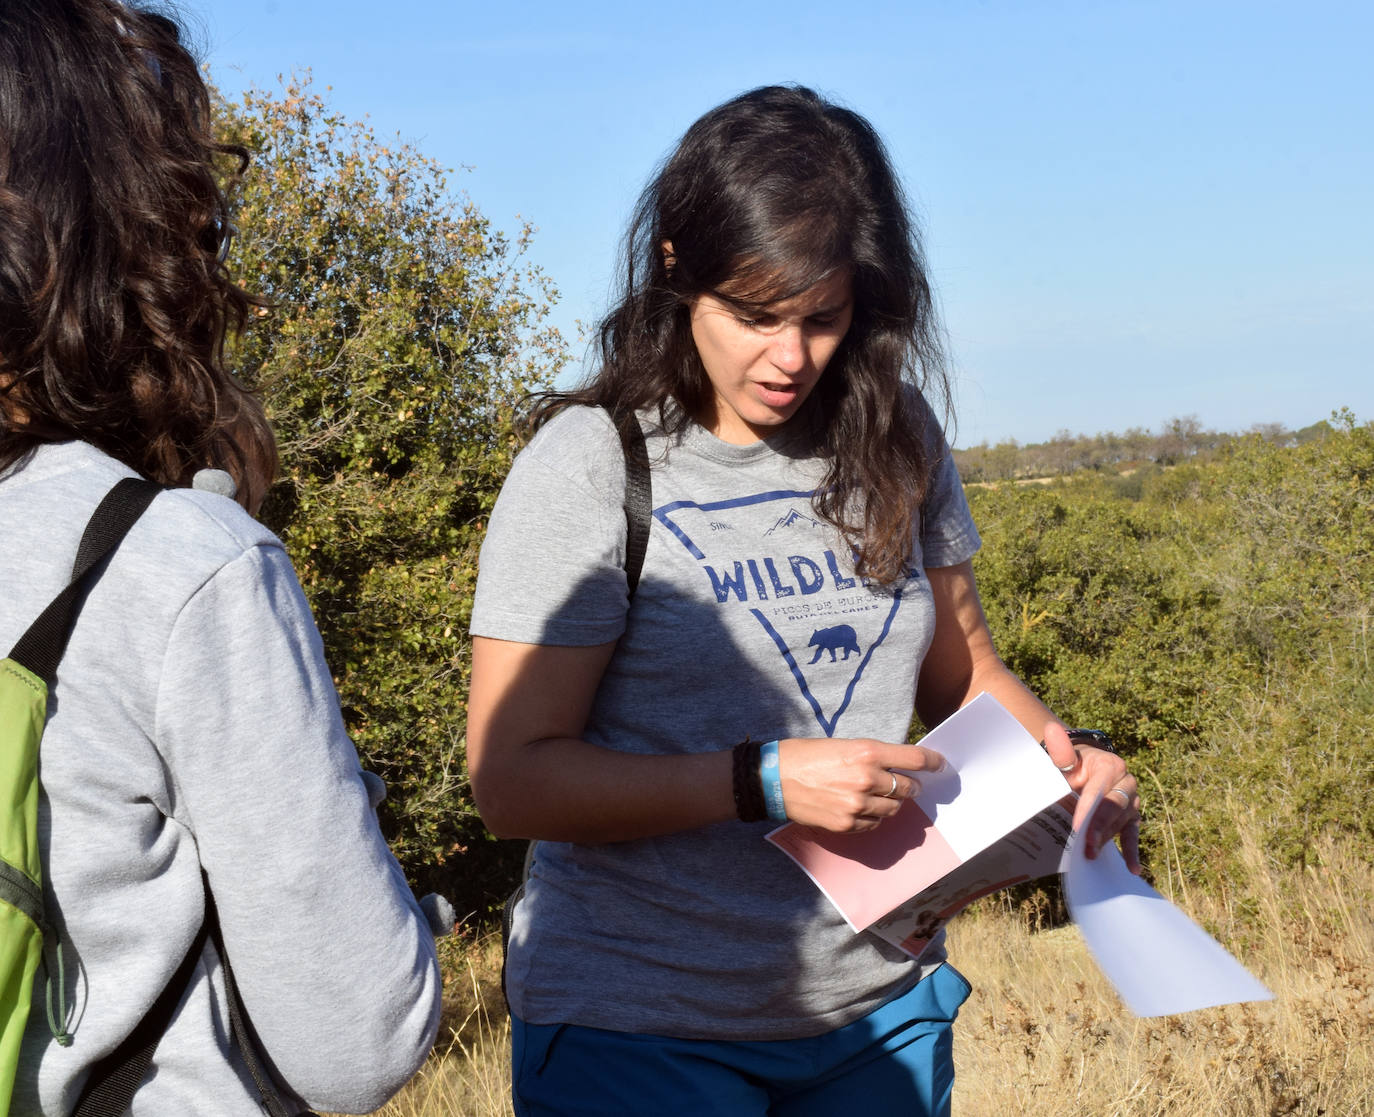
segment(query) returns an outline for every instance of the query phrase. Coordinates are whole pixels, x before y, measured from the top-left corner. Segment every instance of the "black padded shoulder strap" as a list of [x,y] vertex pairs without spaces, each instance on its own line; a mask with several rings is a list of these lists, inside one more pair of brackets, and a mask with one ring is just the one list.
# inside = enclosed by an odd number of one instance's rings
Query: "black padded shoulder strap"
[[131,1034],[111,1052],[91,1066],[85,1086],[74,1111],[74,1117],[121,1117],[126,1114],[179,1001],[189,986],[210,935],[209,923],[203,925],[178,967],[157,999]]
[[[131,1034],[111,1053],[93,1065],[73,1117],[120,1117],[128,1112],[134,1096],[180,1001],[187,993],[207,943],[213,942],[221,963],[226,989],[231,1038],[257,1086],[262,1107],[269,1117],[293,1117],[293,1111],[282,1102],[262,1060],[225,949],[209,881],[202,870],[205,901],[203,925],[173,976]],[[298,1117],[316,1117],[307,1111]]]
[[[639,583],[650,533],[652,509],[652,484],[646,442],[637,417],[632,411],[620,416],[607,409],[620,436],[625,462],[626,486],[623,506],[627,527],[625,568],[629,595],[632,599]],[[537,842],[531,840],[527,846],[521,882],[506,900],[502,912],[502,932],[503,954],[501,984],[504,993],[507,987],[505,962],[515,907],[523,896]]]
[[[259,1051],[258,1042],[242,1000],[223,940],[221,928],[207,876],[203,874],[206,900],[205,923],[220,958],[225,980],[232,1039],[245,1063],[259,1092],[261,1102],[269,1117],[293,1117],[294,1110],[282,1103]],[[317,1117],[309,1110],[298,1113],[294,1117]]]
[[69,584],[49,605],[14,645],[10,657],[52,686],[58,665],[67,645],[89,574],[106,557],[112,553],[161,489],[157,484],[138,478],[127,478],[116,483],[97,506],[83,534]]
[[621,440],[625,463],[626,483],[624,503],[627,531],[625,567],[629,594],[632,598],[639,582],[647,547],[651,523],[652,487],[646,442],[637,417],[633,412],[618,415],[611,411],[611,416]]

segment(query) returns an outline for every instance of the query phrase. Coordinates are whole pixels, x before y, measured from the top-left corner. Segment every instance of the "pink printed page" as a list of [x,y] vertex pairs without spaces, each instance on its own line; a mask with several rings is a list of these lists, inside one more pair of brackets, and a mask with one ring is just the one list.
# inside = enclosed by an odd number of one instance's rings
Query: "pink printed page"
[[921,742],[946,757],[946,769],[918,773],[921,791],[892,818],[859,835],[837,835],[790,822],[767,837],[801,866],[857,932],[866,928],[1066,795],[1068,785],[1036,741],[991,695],[981,694],[924,738]]
[[868,832],[842,835],[796,825],[787,825],[769,834],[767,839],[790,856],[811,878],[856,932],[864,929],[959,866],[962,862],[917,803],[908,800],[895,816]]

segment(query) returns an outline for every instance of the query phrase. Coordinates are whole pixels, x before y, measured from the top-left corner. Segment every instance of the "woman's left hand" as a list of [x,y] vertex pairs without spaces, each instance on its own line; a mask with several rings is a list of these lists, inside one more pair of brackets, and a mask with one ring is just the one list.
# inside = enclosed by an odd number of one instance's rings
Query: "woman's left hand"
[[1046,725],[1043,740],[1049,756],[1064,775],[1070,786],[1079,796],[1073,819],[1075,832],[1082,827],[1095,799],[1100,799],[1085,832],[1085,853],[1088,858],[1095,857],[1104,844],[1117,837],[1128,868],[1135,874],[1140,873],[1139,840],[1140,803],[1136,779],[1129,772],[1123,759],[1109,751],[1087,746],[1075,747],[1063,726],[1056,721]]

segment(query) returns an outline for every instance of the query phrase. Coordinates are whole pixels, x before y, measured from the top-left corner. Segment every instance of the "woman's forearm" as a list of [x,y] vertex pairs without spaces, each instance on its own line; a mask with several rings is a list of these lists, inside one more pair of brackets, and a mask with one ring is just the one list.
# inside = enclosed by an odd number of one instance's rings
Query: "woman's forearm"
[[468,762],[474,797],[485,824],[496,836],[584,842],[607,842],[652,836],[701,826],[733,817],[730,741],[692,754],[642,755],[607,749],[580,738],[597,689],[615,644],[580,647],[530,645],[478,637],[473,641],[473,668],[468,711]]
[[[468,724],[469,769],[474,797],[485,824],[496,836],[597,843],[636,839],[692,829],[738,817],[732,742],[702,742],[703,752],[644,755],[603,748],[581,738],[594,694],[615,645],[580,648],[532,645],[475,638]],[[939,768],[944,761],[928,749],[898,743],[846,738],[787,738],[779,743],[778,779],[787,819],[840,832],[868,829],[890,816],[915,789],[916,779],[904,774]]]
[[576,738],[562,737],[501,745],[471,771],[474,797],[485,824],[498,837],[594,843],[620,841],[678,832],[735,817],[731,780],[731,755],[729,749],[684,755],[638,755],[607,749]]

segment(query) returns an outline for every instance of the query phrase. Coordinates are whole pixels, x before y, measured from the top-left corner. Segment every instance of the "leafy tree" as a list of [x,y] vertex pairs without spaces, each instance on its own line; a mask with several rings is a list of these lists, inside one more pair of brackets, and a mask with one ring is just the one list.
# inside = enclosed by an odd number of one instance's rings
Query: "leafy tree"
[[1324,419],[1294,432],[1293,438],[1299,444],[1321,439],[1327,436],[1332,430],[1331,424]]
[[307,79],[289,82],[280,96],[254,90],[217,108],[222,138],[249,148],[254,160],[237,193],[231,270],[269,302],[231,353],[238,374],[262,392],[280,440],[283,470],[262,512],[293,558],[320,626],[349,727],[365,765],[386,779],[391,793],[381,818],[393,847],[416,887],[441,889],[464,911],[484,911],[509,874],[473,813],[463,747],[469,662],[467,629],[481,532],[517,445],[511,418],[525,392],[548,385],[567,359],[564,343],[543,321],[556,292],[545,276],[522,260],[531,228],[507,239],[465,196],[452,192],[441,169],[405,142],[382,142],[366,124],[345,121],[311,88]]
[[[1114,469],[1123,474],[1143,466],[1172,467],[1182,463],[1207,461],[1240,436],[1205,430],[1194,415],[1170,420],[1155,436],[1136,426],[1119,435],[1112,432],[1090,436],[1062,429],[1048,442],[1022,445],[1014,441],[1002,442],[991,448],[985,442],[953,453],[961,476],[967,484],[1016,479],[1041,479],[1083,472]],[[1323,421],[1293,433],[1278,423],[1256,424],[1249,432],[1277,445],[1288,445],[1323,437],[1332,427]]]

